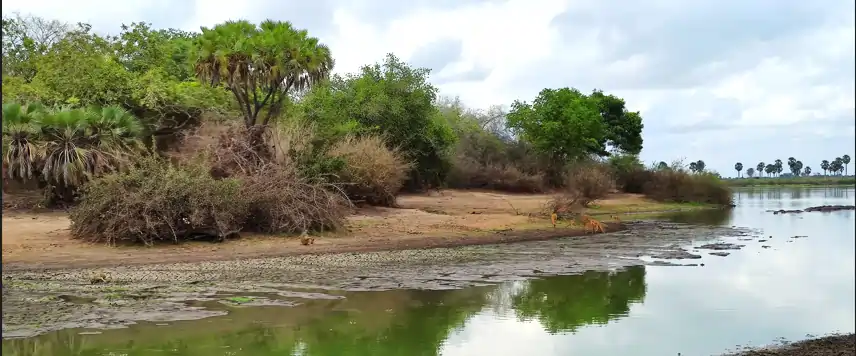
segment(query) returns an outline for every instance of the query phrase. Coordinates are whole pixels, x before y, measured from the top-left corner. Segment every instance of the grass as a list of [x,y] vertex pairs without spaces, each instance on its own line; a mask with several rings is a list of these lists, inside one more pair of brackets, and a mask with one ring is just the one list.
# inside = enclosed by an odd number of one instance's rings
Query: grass
[[662,202],[638,199],[631,201],[607,201],[605,205],[592,204],[586,212],[591,215],[620,214],[657,213],[681,211],[689,211],[716,208],[716,205],[701,203],[684,203]]
[[736,187],[763,186],[793,186],[797,185],[810,186],[823,186],[846,185],[856,185],[856,176],[812,176],[808,177],[761,178],[733,178],[724,180],[729,186]]
[[254,299],[250,297],[240,296],[235,296],[237,297],[232,297],[226,298],[226,300],[232,303],[237,304],[243,304],[248,303],[253,301]]

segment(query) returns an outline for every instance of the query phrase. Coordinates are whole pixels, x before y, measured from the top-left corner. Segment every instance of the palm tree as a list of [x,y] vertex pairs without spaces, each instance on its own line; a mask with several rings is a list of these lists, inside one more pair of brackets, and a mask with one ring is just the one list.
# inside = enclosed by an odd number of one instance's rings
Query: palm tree
[[657,169],[660,170],[665,170],[669,168],[668,164],[666,162],[662,161],[660,161],[657,166]]
[[213,86],[223,85],[233,93],[243,114],[245,125],[248,129],[260,123],[256,120],[262,111],[267,111],[261,125],[267,125],[272,118],[278,116],[283,104],[290,92],[308,89],[328,77],[334,65],[334,61],[328,47],[320,43],[318,39],[308,36],[307,30],[298,30],[289,22],[266,20],[258,26],[244,20],[224,22],[209,29],[204,27],[195,44],[195,71],[199,80]]
[[756,171],[760,174],[758,175],[762,175],[766,166],[767,165],[763,162],[759,162],[756,166]]
[[751,178],[754,176],[755,170],[755,169],[751,167],[749,168],[748,168],[746,172],[748,177]]
[[[6,104],[4,108],[4,150],[4,165],[8,166],[7,175],[21,179],[38,179],[52,188],[52,198],[68,202],[73,199],[77,189],[94,175],[115,170],[124,166],[131,156],[141,151],[143,146],[139,138],[143,129],[139,120],[121,108],[115,107],[46,111],[42,110],[24,110],[14,104]],[[20,113],[30,112],[28,119]]]
[[844,164],[845,175],[848,175],[847,168],[847,164],[848,166],[851,160],[849,155],[843,155],[842,158],[843,166]]
[[34,104],[25,106],[15,103],[9,103],[2,106],[3,165],[5,173],[3,179],[10,178],[22,180],[30,179],[37,174],[36,164],[40,154],[40,145],[37,144],[39,132],[39,127],[35,124],[41,116],[45,114],[44,107]]
[[704,161],[703,160],[699,160],[696,162],[696,166],[699,173],[704,172],[706,165]]
[[689,164],[689,168],[691,172],[696,173],[698,172],[697,162],[692,162]]
[[808,176],[810,175],[812,171],[810,166],[806,166],[804,169],[804,176]]
[[821,164],[820,165],[821,169],[824,171],[824,175],[827,175],[827,173],[829,170],[830,166],[830,162],[827,160],[822,160]]
[[740,172],[741,172],[743,168],[743,164],[739,162],[737,163],[736,163],[734,167],[738,174],[738,179],[740,176]]
[[781,173],[783,169],[783,164],[782,160],[778,159],[777,158],[774,162],[774,168],[775,168],[773,172],[774,173],[777,175]]

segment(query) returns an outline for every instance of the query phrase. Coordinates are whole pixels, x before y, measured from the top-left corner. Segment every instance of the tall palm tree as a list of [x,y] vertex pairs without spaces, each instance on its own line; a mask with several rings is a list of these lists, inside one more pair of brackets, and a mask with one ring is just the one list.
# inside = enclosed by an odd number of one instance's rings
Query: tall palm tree
[[756,172],[758,172],[759,176],[762,176],[766,166],[767,165],[763,162],[759,162],[756,166]]
[[840,158],[842,158],[842,162],[844,166],[845,174],[846,175],[848,175],[847,168],[847,164],[848,166],[851,160],[851,159],[849,155],[844,155]]
[[308,36],[307,31],[295,29],[290,22],[267,20],[257,26],[245,20],[225,22],[209,29],[204,27],[195,44],[195,71],[199,80],[212,86],[223,85],[233,93],[243,113],[245,125],[249,128],[259,124],[257,120],[260,112],[267,111],[261,125],[267,125],[272,118],[278,115],[290,91],[302,91],[327,78],[332,70],[334,63],[330,50],[316,38]]
[[738,174],[738,179],[740,176],[740,172],[741,172],[743,168],[743,164],[739,162],[737,163],[736,163],[734,167]]
[[826,175],[829,170],[830,166],[830,162],[827,160],[822,160],[822,161],[820,165],[821,169],[824,171],[824,175]]

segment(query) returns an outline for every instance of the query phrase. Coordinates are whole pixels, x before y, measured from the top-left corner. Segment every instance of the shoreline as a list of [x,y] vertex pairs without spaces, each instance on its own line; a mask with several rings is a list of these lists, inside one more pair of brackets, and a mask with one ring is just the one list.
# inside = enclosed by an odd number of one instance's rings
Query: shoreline
[[788,342],[782,345],[776,345],[759,348],[751,348],[747,350],[724,354],[721,356],[846,356],[856,355],[856,334],[852,333],[846,334],[834,334],[821,337],[815,337],[793,342]]
[[[496,192],[447,190],[437,194],[400,196],[400,208],[383,208],[377,207],[357,208],[348,219],[344,231],[318,234],[313,245],[303,246],[297,236],[245,234],[236,239],[218,243],[199,241],[149,246],[109,246],[84,242],[71,238],[69,230],[70,221],[64,212],[35,213],[4,213],[3,269],[8,272],[19,271],[51,270],[207,262],[310,255],[432,249],[547,240],[564,237],[578,237],[595,235],[561,221],[555,227],[540,213],[550,195],[505,194]],[[708,205],[653,202],[639,195],[613,194],[585,213],[602,220],[605,232],[623,231],[627,228],[616,216],[632,221],[655,218],[659,215],[719,209]]]

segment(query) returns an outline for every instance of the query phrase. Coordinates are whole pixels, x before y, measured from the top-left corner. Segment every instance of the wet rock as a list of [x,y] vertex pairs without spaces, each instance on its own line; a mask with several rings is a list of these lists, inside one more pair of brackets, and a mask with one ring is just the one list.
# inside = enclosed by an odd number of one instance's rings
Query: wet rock
[[713,243],[711,244],[706,244],[698,247],[698,249],[715,250],[739,250],[746,245],[742,245],[727,243]]
[[652,258],[668,260],[671,259],[699,259],[702,257],[699,255],[693,254],[685,250],[681,249],[680,250],[670,251],[666,251],[656,255],[651,256]]
[[774,215],[782,214],[810,212],[829,212],[847,210],[856,210],[856,206],[852,205],[825,205],[821,206],[810,207],[802,210],[786,210],[782,209],[778,210],[768,210],[769,212],[773,212]]
[[763,239],[757,241],[760,243],[762,243],[767,241],[769,240]]
[[730,253],[728,252],[710,252],[712,253],[708,253],[711,255],[723,257],[730,255]]
[[744,351],[728,354],[730,356],[830,356],[834,355],[849,356],[856,355],[856,334],[851,333],[844,335],[834,335],[791,343],[784,341],[779,341],[777,345],[765,348],[748,348]]
[[808,236],[800,235],[795,235],[797,236],[792,236],[791,239],[793,239],[804,238]]
[[771,247],[772,246],[766,245],[762,245],[761,247],[766,249]]

